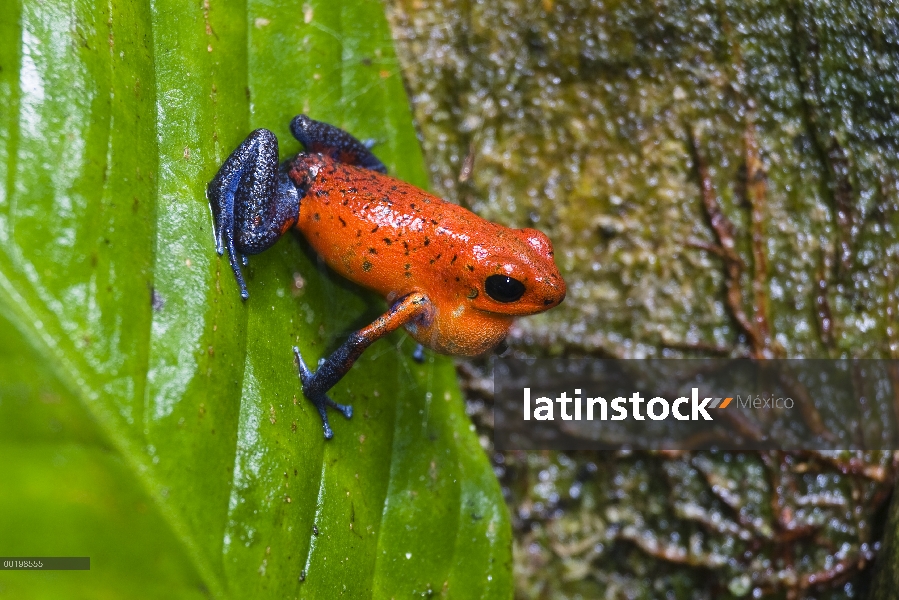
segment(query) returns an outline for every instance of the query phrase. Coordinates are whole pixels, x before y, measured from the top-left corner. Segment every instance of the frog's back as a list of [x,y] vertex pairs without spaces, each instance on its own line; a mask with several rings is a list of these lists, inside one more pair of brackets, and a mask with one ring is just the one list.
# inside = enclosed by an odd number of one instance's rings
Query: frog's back
[[291,177],[306,192],[300,204],[299,220],[296,225],[319,255],[335,270],[350,279],[387,297],[403,295],[436,283],[451,285],[454,270],[465,269],[463,257],[472,231],[503,229],[454,204],[447,202],[412,185],[383,174],[336,162],[320,155],[299,155],[292,166]]

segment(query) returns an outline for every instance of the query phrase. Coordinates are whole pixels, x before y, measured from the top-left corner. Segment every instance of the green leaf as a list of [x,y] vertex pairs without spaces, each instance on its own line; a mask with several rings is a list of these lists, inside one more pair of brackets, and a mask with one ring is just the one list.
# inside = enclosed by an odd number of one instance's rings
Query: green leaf
[[412,342],[400,333],[375,344],[333,391],[334,400],[355,406],[353,420],[331,415],[336,439],[325,443],[318,414],[301,393],[291,352],[294,344],[313,362],[384,310],[384,302],[325,269],[301,239],[292,234],[252,261],[247,272],[251,299],[243,304],[227,262],[214,253],[205,185],[225,158],[253,128],[266,127],[278,134],[283,158],[299,150],[286,125],[300,111],[378,142],[375,151],[395,175],[424,186],[426,176],[381,5],[373,0],[282,5],[272,2],[125,1],[4,2],[0,10],[0,481],[0,555],[90,555],[91,572],[0,572],[0,596],[28,597],[404,597],[431,592],[457,598],[511,596],[510,527],[499,487],[467,419],[448,359],[429,355],[424,366],[411,361]]

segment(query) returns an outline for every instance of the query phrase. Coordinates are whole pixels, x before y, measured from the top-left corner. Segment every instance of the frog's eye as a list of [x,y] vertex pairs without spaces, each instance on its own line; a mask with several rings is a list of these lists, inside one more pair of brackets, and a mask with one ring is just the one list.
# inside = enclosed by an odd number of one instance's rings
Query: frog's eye
[[525,286],[519,281],[513,278],[503,275],[491,275],[486,279],[485,286],[486,293],[493,299],[499,302],[506,303],[514,302],[520,299],[525,291]]

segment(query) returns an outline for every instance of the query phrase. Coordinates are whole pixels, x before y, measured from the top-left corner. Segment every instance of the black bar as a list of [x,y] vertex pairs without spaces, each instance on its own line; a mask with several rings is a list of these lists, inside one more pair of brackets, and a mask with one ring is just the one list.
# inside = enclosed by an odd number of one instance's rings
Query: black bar
[[90,557],[0,557],[0,570],[90,570]]
[[501,358],[494,361],[495,411],[494,443],[497,450],[673,450],[890,451],[899,450],[899,359],[777,359],[756,361],[747,359],[531,359]]

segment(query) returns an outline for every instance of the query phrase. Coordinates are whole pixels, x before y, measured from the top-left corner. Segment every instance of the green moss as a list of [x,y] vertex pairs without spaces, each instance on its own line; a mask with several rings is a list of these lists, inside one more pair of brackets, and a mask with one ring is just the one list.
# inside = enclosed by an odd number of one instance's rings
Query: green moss
[[[443,195],[499,222],[542,229],[550,236],[570,291],[564,305],[543,315],[519,321],[510,340],[512,347],[535,355],[580,354],[623,357],[717,355],[898,357],[899,353],[899,99],[899,59],[894,28],[899,12],[893,3],[741,2],[521,1],[392,0],[391,17],[434,186]],[[772,456],[621,456],[550,453],[499,457],[516,525],[516,566],[521,597],[664,597],[742,597],[756,590],[781,598],[791,590],[810,590],[836,598],[859,597],[876,538],[872,530],[894,473],[888,457],[874,454],[855,458],[869,470],[846,474],[842,465],[819,458]],[[729,238],[743,266],[735,280],[739,293],[734,303],[724,291],[729,277],[703,198],[690,137],[708,168],[711,197],[733,229]],[[764,194],[752,196],[753,139],[763,176]],[[737,317],[740,310],[751,328],[763,318],[769,332],[756,343]],[[756,245],[765,263],[753,255],[753,205],[761,215]],[[845,558],[853,565],[838,573],[831,570]],[[808,528],[794,539],[787,530]]]

